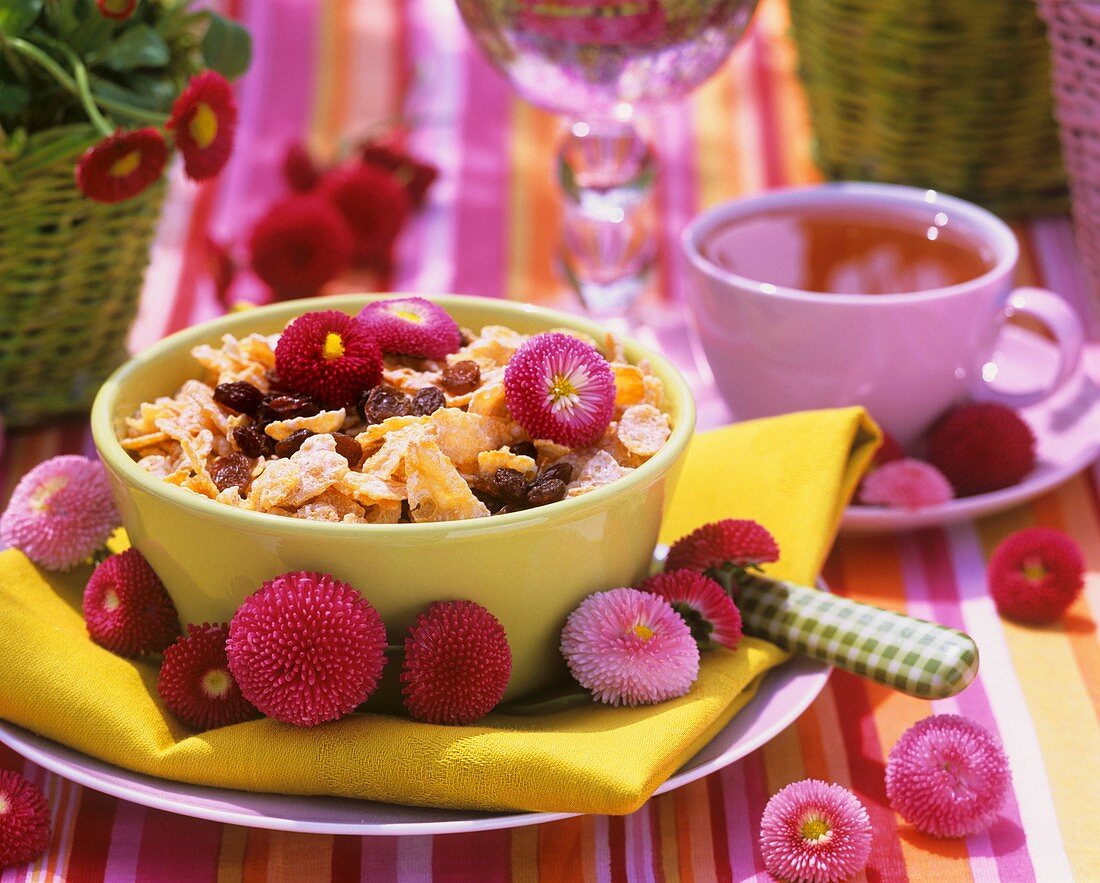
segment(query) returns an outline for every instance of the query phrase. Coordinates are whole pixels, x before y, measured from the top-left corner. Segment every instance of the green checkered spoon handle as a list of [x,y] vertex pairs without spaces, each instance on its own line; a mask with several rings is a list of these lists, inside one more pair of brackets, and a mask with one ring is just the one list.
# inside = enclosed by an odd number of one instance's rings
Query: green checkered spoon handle
[[740,582],[735,598],[743,619],[745,632],[774,642],[785,649],[843,669],[908,694],[925,699],[941,699],[959,693],[974,679],[978,670],[978,650],[970,636],[956,630],[799,585],[747,575]]

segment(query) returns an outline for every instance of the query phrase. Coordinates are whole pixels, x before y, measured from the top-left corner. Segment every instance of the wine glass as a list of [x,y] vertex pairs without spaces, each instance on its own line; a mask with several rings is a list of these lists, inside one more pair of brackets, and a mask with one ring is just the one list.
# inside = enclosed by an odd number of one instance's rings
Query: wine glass
[[685,96],[719,67],[743,33],[757,0],[457,0],[458,7],[476,43],[526,100],[567,118],[556,165],[564,200],[561,259],[563,270],[591,312],[610,315],[625,313],[641,292],[657,250],[651,191],[656,167],[652,150],[635,125],[638,111]]

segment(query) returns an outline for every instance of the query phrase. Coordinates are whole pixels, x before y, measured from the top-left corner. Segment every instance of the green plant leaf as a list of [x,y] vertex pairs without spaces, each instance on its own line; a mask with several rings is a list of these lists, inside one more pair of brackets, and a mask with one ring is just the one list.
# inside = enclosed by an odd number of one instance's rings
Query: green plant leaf
[[40,14],[43,4],[43,0],[4,0],[0,5],[0,34],[7,36],[19,36],[33,24]]
[[97,59],[100,65],[116,71],[125,71],[137,68],[150,68],[163,67],[170,62],[170,53],[167,45],[161,36],[151,27],[145,24],[139,24],[123,31],[106,49]]
[[23,85],[12,83],[0,83],[0,117],[13,118],[20,114],[26,106],[30,97],[29,91]]
[[247,70],[251,61],[251,38],[247,30],[240,25],[212,12],[209,17],[209,24],[202,42],[202,52],[206,65],[229,79],[235,79]]
[[93,96],[124,103],[140,109],[168,112],[177,94],[175,83],[164,77],[133,75],[127,78],[127,86],[122,86],[108,79],[93,75],[89,78]]

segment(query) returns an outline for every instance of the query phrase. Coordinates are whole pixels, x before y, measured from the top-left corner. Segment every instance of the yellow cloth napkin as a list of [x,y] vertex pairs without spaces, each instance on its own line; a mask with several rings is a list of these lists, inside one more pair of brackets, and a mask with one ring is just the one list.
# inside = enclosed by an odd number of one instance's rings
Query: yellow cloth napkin
[[[747,638],[736,652],[715,651],[705,654],[698,681],[687,696],[652,707],[616,709],[596,704],[537,718],[494,714],[474,727],[434,726],[382,715],[360,714],[306,731],[264,719],[193,735],[177,723],[156,698],[156,664],[124,660],[94,645],[86,636],[80,608],[87,568],[66,575],[41,572],[17,551],[0,552],[0,717],[90,755],[142,773],[198,784],[257,791],[359,797],[387,802],[491,810],[511,809],[621,814],[631,812],[698,750],[753,696],[762,673],[786,659],[786,653],[763,641]],[[739,425],[699,435],[693,442],[667,524],[666,539],[673,539],[700,524],[723,517],[754,516],[776,533],[784,555],[776,574],[805,582],[814,578],[831,544],[839,515],[877,443],[877,432],[859,409],[795,415]]]

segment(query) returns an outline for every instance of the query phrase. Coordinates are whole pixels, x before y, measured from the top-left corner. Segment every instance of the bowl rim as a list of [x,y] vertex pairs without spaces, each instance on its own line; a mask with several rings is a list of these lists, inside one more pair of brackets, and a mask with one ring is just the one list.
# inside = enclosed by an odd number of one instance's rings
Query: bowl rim
[[620,338],[633,363],[647,359],[665,384],[665,397],[673,402],[679,415],[668,439],[659,452],[628,475],[585,494],[542,507],[501,515],[452,521],[391,524],[352,524],[321,522],[235,508],[168,483],[142,470],[118,441],[113,414],[118,396],[126,381],[143,369],[146,362],[178,348],[182,350],[246,324],[249,318],[293,317],[305,312],[327,309],[357,312],[366,302],[403,297],[423,297],[447,309],[469,305],[500,317],[498,324],[507,325],[508,317],[520,313],[547,322],[547,328],[572,327],[600,340],[609,330],[589,318],[516,301],[466,295],[393,292],[362,292],[287,301],[227,314],[171,334],[131,357],[108,377],[96,395],[90,417],[94,443],[101,459],[123,482],[140,488],[166,503],[248,529],[300,536],[302,532],[348,538],[363,536],[424,538],[431,534],[472,534],[542,524],[552,517],[566,517],[599,507],[613,497],[644,485],[669,470],[684,453],[694,432],[696,413],[694,399],[682,373],[670,359],[630,337]]

